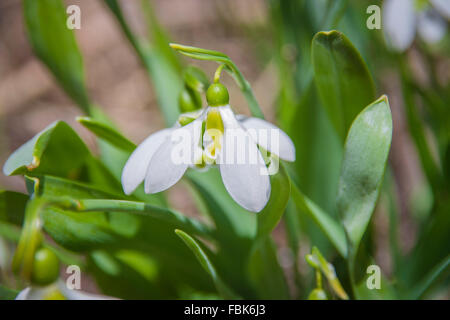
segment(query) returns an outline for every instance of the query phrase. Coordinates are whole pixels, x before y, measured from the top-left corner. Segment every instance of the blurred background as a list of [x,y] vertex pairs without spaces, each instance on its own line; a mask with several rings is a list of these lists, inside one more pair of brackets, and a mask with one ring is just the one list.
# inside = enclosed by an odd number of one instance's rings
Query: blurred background
[[[153,0],[152,4],[156,17],[173,42],[221,51],[230,56],[251,84],[266,117],[279,125],[292,135],[292,125],[286,125],[295,117],[294,126],[304,126],[306,120],[315,124],[309,133],[303,130],[300,137],[293,137],[295,142],[309,140],[308,147],[296,147],[309,153],[308,160],[298,159],[299,165],[305,168],[299,179],[305,193],[325,208],[334,211],[328,203],[334,190],[323,185],[333,185],[336,181],[327,181],[328,168],[323,158],[340,157],[339,151],[334,152],[336,142],[328,135],[329,124],[321,125],[326,120],[315,97],[304,96],[311,76],[310,43],[315,32],[335,28],[345,33],[361,53],[376,82],[377,96],[388,95],[393,116],[394,130],[390,159],[394,189],[392,190],[399,219],[399,245],[402,253],[408,253],[415,243],[418,225],[433,205],[433,194],[410,130],[400,71],[396,67],[399,59],[409,65],[413,82],[424,88],[449,88],[450,72],[448,33],[442,44],[426,48],[421,42],[415,42],[405,53],[398,55],[389,51],[384,40],[383,30],[370,30],[366,28],[366,8],[371,4],[381,5],[381,1],[350,1],[337,16],[340,22],[327,20],[330,5],[328,1],[317,1],[318,5],[310,6],[312,1],[216,0]],[[84,59],[89,95],[133,142],[139,143],[151,133],[164,127],[151,80],[111,13],[102,1],[71,0],[64,3],[78,5],[81,9],[81,29],[75,32]],[[1,165],[13,151],[55,120],[64,120],[76,130],[91,149],[96,150],[95,138],[74,119],[81,113],[71,99],[67,97],[44,65],[34,56],[25,34],[21,2],[16,0],[1,0],[0,5],[0,159]],[[392,270],[389,248],[389,216],[379,208],[374,217],[374,229],[376,260],[388,275]],[[146,28],[140,1],[119,1],[129,23],[137,35],[146,36]],[[169,191],[170,200],[185,213],[196,214],[196,210],[182,186]],[[420,101],[417,107],[433,157],[438,160],[439,147],[425,114],[426,106]],[[249,114],[244,97],[230,77],[226,76],[223,80],[230,90],[231,104],[238,112]],[[7,177],[0,173],[0,188],[25,192],[23,177]],[[211,78],[217,64],[185,59],[186,64],[192,64],[202,67]],[[285,111],[299,105],[309,105],[303,113]],[[284,237],[277,236],[278,245],[283,247]],[[448,100],[441,96],[441,101],[448,109]],[[276,234],[283,234],[284,226],[280,225]],[[441,121],[449,128],[450,117]],[[293,266],[286,255],[286,268]],[[317,139],[317,132],[321,132],[325,135]]]

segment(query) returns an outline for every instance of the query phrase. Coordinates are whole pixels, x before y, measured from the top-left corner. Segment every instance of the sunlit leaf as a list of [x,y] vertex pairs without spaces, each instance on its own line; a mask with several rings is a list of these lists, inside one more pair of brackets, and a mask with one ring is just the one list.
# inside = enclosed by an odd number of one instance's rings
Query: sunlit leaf
[[27,32],[33,48],[36,54],[47,66],[60,83],[69,96],[86,112],[88,112],[90,103],[85,87],[85,83],[82,57],[78,48],[73,30],[67,28],[66,23],[67,17],[64,6],[62,1],[58,0],[23,0],[23,7]]
[[73,177],[77,175],[86,158],[90,153],[83,141],[79,137],[65,122],[58,121],[53,123],[39,133],[14,152],[7,160],[3,168],[3,172],[7,175],[30,174],[48,174],[65,177]]
[[391,143],[392,133],[392,119],[389,104],[386,96],[382,96],[363,110],[357,117],[350,128],[345,144],[343,161],[337,198],[337,206],[350,241],[352,251],[356,252],[375,208],[384,174]]

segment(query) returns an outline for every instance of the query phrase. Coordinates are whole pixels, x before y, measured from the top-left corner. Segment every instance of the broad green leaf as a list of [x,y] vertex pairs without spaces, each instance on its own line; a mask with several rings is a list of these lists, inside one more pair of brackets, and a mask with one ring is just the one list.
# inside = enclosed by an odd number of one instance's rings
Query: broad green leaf
[[292,181],[291,186],[292,197],[298,209],[302,212],[308,214],[324,233],[342,257],[346,256],[347,249],[345,235],[344,230],[340,224],[333,218],[327,213],[323,211],[313,202],[304,195],[299,189]]
[[340,32],[334,30],[327,32],[320,32],[315,35],[312,42],[312,58],[314,69],[314,76],[319,95],[329,116],[339,135],[343,140],[353,120],[361,110],[375,99],[375,89],[374,84],[366,65],[357,50],[346,36]]
[[383,96],[365,108],[357,117],[350,128],[345,144],[343,161],[342,165],[337,198],[337,204],[343,225],[349,238],[351,251],[356,252],[375,208],[384,174],[392,137],[392,119],[389,104],[386,96]]
[[8,159],[3,168],[4,175],[33,174],[48,174],[65,177],[73,177],[78,175],[80,170],[86,159],[90,154],[86,146],[76,133],[65,122],[57,121],[50,125],[27,142],[14,152]]
[[136,147],[136,145],[126,138],[120,133],[118,131],[107,124],[89,117],[78,117],[77,120],[79,122],[85,127],[92,132],[98,137],[108,142],[112,145],[118,148],[131,153]]
[[66,23],[67,17],[62,0],[23,0],[23,6],[26,28],[33,49],[36,54],[47,66],[67,93],[85,112],[89,112],[89,99],[85,87],[85,83],[82,57],[76,42],[74,32],[67,27]]
[[287,205],[290,193],[290,183],[289,178],[283,165],[280,163],[279,171],[278,173],[270,177],[271,187],[271,193],[269,201],[266,206],[261,212],[257,214],[257,237],[263,237],[269,235],[277,225],[281,218]]
[[255,243],[249,257],[248,266],[248,275],[257,295],[256,299],[289,299],[289,292],[286,280],[282,269],[278,261],[277,249],[274,243],[270,237],[264,237]]
[[18,226],[22,226],[23,222],[25,209],[28,198],[28,196],[24,194],[16,192],[10,191],[0,191],[0,221],[4,221]]
[[[111,194],[87,184],[49,176],[32,178],[28,180],[29,189],[37,196],[46,199],[51,205],[42,212],[43,227],[56,243],[68,249],[79,252],[88,252],[101,249],[106,250],[130,249],[142,251],[149,254],[162,264],[167,277],[170,269],[170,277],[176,277],[182,283],[188,283],[195,287],[195,283],[204,284],[198,270],[198,264],[187,248],[183,245],[173,233],[173,229],[177,227],[184,227],[194,233],[208,237],[210,230],[196,221],[185,217],[176,212],[138,202],[113,200],[108,199],[121,197]],[[179,259],[183,259],[183,265],[178,264]],[[0,234],[3,227],[0,223]]]
[[227,286],[222,280],[218,274],[215,268],[197,241],[182,230],[175,230],[175,232],[183,241],[189,248],[194,254],[202,266],[205,270],[211,277],[215,285],[217,290],[223,298],[228,299],[234,299],[238,298]]

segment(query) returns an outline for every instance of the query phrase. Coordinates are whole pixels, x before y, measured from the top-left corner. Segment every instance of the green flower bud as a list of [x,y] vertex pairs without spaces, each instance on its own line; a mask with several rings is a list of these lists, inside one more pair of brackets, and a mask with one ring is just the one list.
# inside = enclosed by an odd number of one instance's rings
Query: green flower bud
[[183,72],[183,76],[185,84],[188,87],[194,91],[201,92],[205,92],[209,85],[209,81],[207,77],[202,70],[194,66],[188,66]]
[[178,99],[180,111],[182,113],[191,112],[200,109],[202,106],[202,102],[200,94],[196,91],[194,91],[187,87],[185,87],[182,91],[179,96],[179,101]]
[[59,260],[56,255],[53,251],[47,248],[41,248],[36,251],[34,258],[32,274],[32,283],[43,286],[54,282],[58,278],[59,274]]
[[215,107],[228,105],[229,101],[229,96],[227,88],[223,85],[219,83],[214,83],[209,86],[209,87],[206,93],[206,97],[208,105],[212,107]]
[[308,299],[309,300],[328,300],[327,296],[324,290],[320,289],[321,288],[316,288],[309,294]]

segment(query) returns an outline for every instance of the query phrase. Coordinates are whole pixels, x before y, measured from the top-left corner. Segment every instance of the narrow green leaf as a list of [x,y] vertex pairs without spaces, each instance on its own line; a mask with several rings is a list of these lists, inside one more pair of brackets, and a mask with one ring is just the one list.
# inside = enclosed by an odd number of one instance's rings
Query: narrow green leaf
[[226,64],[226,70],[229,71],[240,88],[245,97],[247,101],[251,112],[254,117],[264,118],[264,116],[257,101],[254,95],[250,85],[241,72],[230,58],[225,54],[217,51],[204,49],[190,46],[187,46],[179,44],[171,43],[170,45],[172,49],[176,50],[182,54],[194,59],[210,61],[214,61],[220,64]]
[[385,170],[392,137],[392,119],[387,96],[383,96],[365,108],[357,117],[351,127],[346,140],[345,145],[337,198],[337,205],[343,225],[348,235],[352,251],[356,252],[362,237],[370,220],[376,204]]
[[327,32],[320,32],[315,35],[312,42],[312,58],[314,69],[314,76],[319,95],[330,118],[338,133],[343,140],[353,120],[361,110],[375,99],[375,89],[373,81],[365,63],[357,50],[346,36],[340,32],[334,30]]
[[92,132],[98,137],[106,141],[120,149],[128,152],[132,152],[136,147],[136,145],[126,138],[120,133],[118,131],[107,124],[89,117],[78,117],[77,120],[79,122],[85,127]]
[[283,165],[281,163],[278,174],[270,176],[271,184],[271,193],[269,201],[266,206],[261,212],[257,214],[257,237],[263,237],[269,235],[277,225],[283,214],[288,202],[290,193],[290,183],[289,178]]
[[119,200],[99,199],[82,199],[80,200],[72,201],[71,205],[65,209],[69,209],[81,212],[104,211],[123,212],[151,217],[168,222],[179,228],[183,228],[193,233],[203,236],[210,237],[211,235],[211,230],[200,222],[192,218],[189,218],[178,212],[170,209],[159,207],[141,202]]
[[191,250],[207,273],[210,275],[215,285],[217,290],[223,298],[228,299],[236,299],[238,298],[227,286],[220,277],[217,273],[215,268],[205,253],[196,240],[186,233],[181,230],[175,230],[175,232],[184,242]]
[[264,237],[255,243],[249,257],[248,265],[247,267],[250,281],[255,289],[258,299],[289,299],[289,291],[284,273],[279,263],[277,253],[277,249],[271,237]]
[[443,275],[450,273],[450,255],[446,255],[448,256],[441,262],[437,265],[425,276],[423,278],[417,285],[410,290],[409,294],[407,294],[407,299],[415,300],[421,298],[432,285],[436,283],[437,279]]
[[[150,45],[146,41],[138,39],[132,32],[126,21],[119,4],[116,0],[104,0],[116,18],[122,30],[132,45],[144,66],[145,66],[149,74],[152,79],[160,109],[163,114],[166,124],[170,126],[175,123],[179,115],[178,104],[178,95],[181,91],[182,87],[182,83],[179,68],[174,63],[174,59],[164,46],[169,46],[164,37],[161,37],[161,30],[152,30],[159,35],[157,41]],[[154,29],[156,24],[151,25]]]
[[77,175],[86,158],[90,153],[86,146],[73,129],[64,122],[58,121],[50,125],[27,142],[14,152],[8,159],[3,168],[4,175],[33,174],[47,174],[65,177],[73,177]]
[[27,32],[32,46],[36,54],[47,66],[67,93],[85,112],[89,111],[90,102],[86,91],[82,58],[75,39],[74,32],[66,26],[67,16],[62,1],[58,0],[23,0],[23,7]]
[[317,224],[337,250],[342,257],[345,257],[347,251],[346,240],[344,230],[340,224],[333,218],[329,214],[325,212],[303,194],[291,179],[291,185],[292,197],[298,209],[302,212],[309,215],[313,220]]

